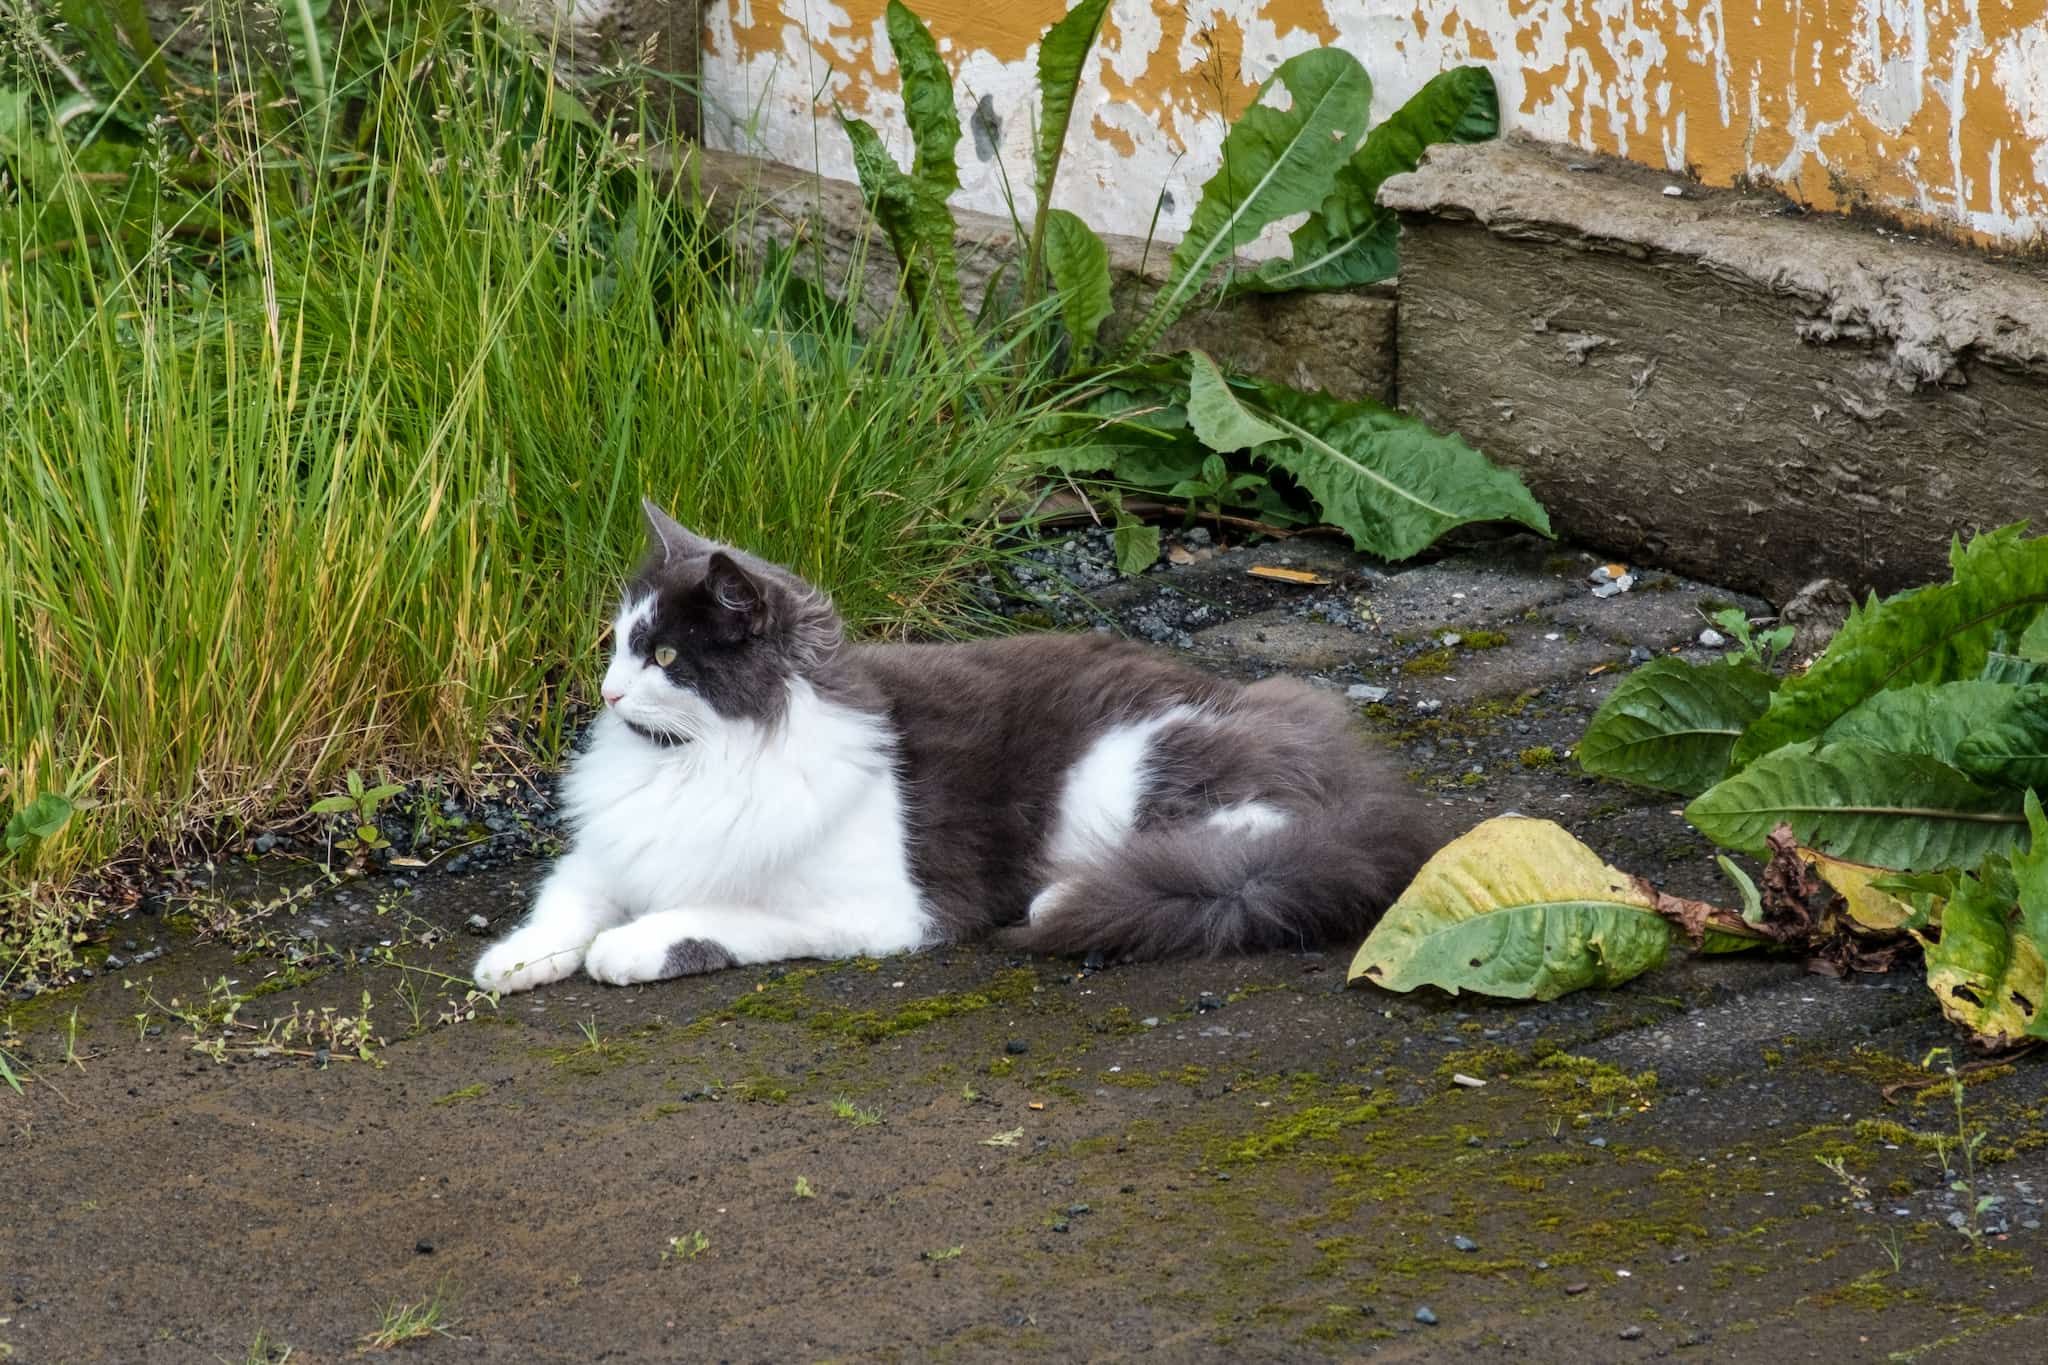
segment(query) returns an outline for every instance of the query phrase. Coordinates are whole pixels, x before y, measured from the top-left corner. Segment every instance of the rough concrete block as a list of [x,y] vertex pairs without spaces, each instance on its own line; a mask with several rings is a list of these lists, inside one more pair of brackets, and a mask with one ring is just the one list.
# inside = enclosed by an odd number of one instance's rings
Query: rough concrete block
[[[1340,293],[1273,297],[1249,296],[1188,312],[1161,338],[1161,348],[1201,347],[1227,366],[1271,381],[1326,391],[1340,398],[1392,401],[1396,305],[1390,288]],[[734,154],[695,147],[696,173],[715,214],[738,225],[756,245],[800,243],[819,254],[814,272],[828,288],[841,293],[857,273],[862,304],[877,315],[891,306],[899,290],[898,272],[886,241],[872,225],[856,184],[824,179],[798,169]],[[958,271],[968,311],[977,310],[996,271],[1022,256],[1016,231],[1008,219],[956,208]],[[1167,270],[1169,247],[1106,234],[1117,313],[1103,325],[1102,336],[1110,345],[1127,332]]]
[[1525,478],[1561,532],[1629,557],[1758,591],[1780,603],[1815,576],[1888,590],[1944,576],[1950,537],[2048,511],[2048,271],[1833,219],[1805,218],[1773,196],[1672,186],[1671,176],[1613,160],[1510,138],[1490,145],[1435,148],[1420,171],[1388,181],[1381,196],[1404,220],[1399,338],[1401,402],[1422,419],[1456,431]]

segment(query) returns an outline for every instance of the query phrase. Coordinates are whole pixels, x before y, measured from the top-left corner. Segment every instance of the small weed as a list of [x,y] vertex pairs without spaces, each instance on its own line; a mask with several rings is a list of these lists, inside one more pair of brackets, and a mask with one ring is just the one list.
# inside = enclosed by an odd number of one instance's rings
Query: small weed
[[[285,1365],[293,1358],[294,1350],[290,1345],[271,1339],[264,1331],[258,1331],[246,1351],[242,1365]],[[223,1360],[223,1365],[228,1365],[223,1358],[215,1357]]]
[[432,1103],[438,1106],[446,1106],[481,1097],[487,1093],[489,1087],[486,1083],[478,1082],[451,1091],[435,1099]]
[[697,1229],[686,1235],[673,1236],[669,1238],[667,1247],[661,1254],[662,1262],[694,1260],[711,1246],[710,1238],[703,1230]]
[[799,1175],[796,1179],[793,1191],[794,1197],[807,1199],[816,1197],[816,1192],[806,1177]]
[[974,1088],[970,1082],[966,1082],[962,1085],[960,1094],[963,1101],[970,1104],[977,1103],[983,1098],[983,1094]]
[[84,1070],[84,1062],[88,1059],[79,1053],[77,1045],[79,1029],[78,1010],[74,1005],[68,1016],[66,1028],[66,1041],[63,1061]]
[[1835,1176],[1844,1187],[1851,1201],[1862,1202],[1870,1197],[1870,1188],[1866,1181],[1846,1169],[1845,1158],[1839,1155],[1831,1157],[1816,1155],[1815,1160],[1825,1169]]
[[1737,657],[1769,669],[1778,654],[1789,645],[1795,632],[1792,626],[1779,626],[1760,635],[1755,633],[1745,613],[1740,609],[1731,607],[1713,613],[1710,620],[1735,641]]
[[955,1245],[947,1248],[925,1251],[920,1254],[923,1261],[935,1263],[949,1261],[960,1258],[964,1250],[964,1245]]
[[[1977,1252],[1984,1247],[1983,1215],[1999,1203],[1997,1196],[1979,1194],[1977,1185],[1976,1154],[1988,1135],[1988,1130],[1970,1131],[1965,1112],[1965,1081],[1949,1048],[1934,1048],[1923,1059],[1921,1065],[1926,1069],[1939,1058],[1953,1104],[1956,1132],[1952,1144],[1945,1140],[1937,1154],[1942,1158],[1946,1174],[1951,1174],[1950,1189],[1963,1198],[1965,1221],[1958,1230]],[[1950,1145],[1960,1158],[1960,1173],[1946,1165]]]
[[338,840],[331,840],[330,847],[339,848],[356,860],[372,851],[389,846],[375,822],[378,810],[387,800],[403,791],[403,785],[389,783],[367,788],[358,770],[350,769],[346,777],[346,790],[314,802],[309,811],[318,814],[345,814],[355,822],[351,833]]
[[387,1350],[436,1335],[452,1337],[451,1324],[446,1316],[446,1305],[442,1294],[438,1289],[432,1297],[415,1303],[395,1303],[381,1309],[379,1326],[362,1339],[367,1350]]
[[1021,1126],[1013,1129],[998,1133],[988,1138],[982,1140],[984,1145],[1007,1147],[1016,1145],[1022,1138],[1025,1130]]
[[849,1099],[841,1095],[830,1101],[830,1107],[834,1116],[847,1121],[856,1127],[873,1126],[881,1122],[880,1111],[859,1109]]
[[1904,1234],[1902,1230],[1896,1227],[1887,1228],[1877,1244],[1885,1254],[1890,1264],[1892,1273],[1896,1275],[1902,1270],[1903,1262]]

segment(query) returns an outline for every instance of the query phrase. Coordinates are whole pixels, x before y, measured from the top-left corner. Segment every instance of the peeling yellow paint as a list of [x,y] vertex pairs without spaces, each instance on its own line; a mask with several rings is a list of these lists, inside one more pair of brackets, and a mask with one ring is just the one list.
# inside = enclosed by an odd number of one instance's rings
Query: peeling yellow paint
[[[1988,242],[2027,243],[2048,234],[2048,0],[1115,0],[1081,98],[1081,126],[1093,131],[1068,191],[1142,223],[1155,193],[1199,184],[1213,166],[1223,127],[1286,55],[1331,42],[1355,52],[1376,81],[1376,113],[1383,115],[1437,72],[1465,61],[1485,62],[1496,74],[1508,126],[1698,176],[1710,184],[1769,183],[1816,209],[1871,208]],[[825,142],[802,124],[839,106],[886,121],[901,115],[882,19],[886,0],[712,0],[706,11],[706,83],[735,107],[760,107],[756,139],[771,155]],[[1038,35],[1067,9],[1065,0],[912,0],[939,39],[968,103],[987,97],[1004,130],[1002,158],[1025,147],[1017,132],[1033,118],[1032,65]],[[963,197],[989,208],[1004,190],[993,174]],[[826,173],[844,173],[836,153],[819,152]]]
[[1135,139],[1121,129],[1111,125],[1098,113],[1091,121],[1090,128],[1094,135],[1114,149],[1121,156],[1130,158],[1137,150]]

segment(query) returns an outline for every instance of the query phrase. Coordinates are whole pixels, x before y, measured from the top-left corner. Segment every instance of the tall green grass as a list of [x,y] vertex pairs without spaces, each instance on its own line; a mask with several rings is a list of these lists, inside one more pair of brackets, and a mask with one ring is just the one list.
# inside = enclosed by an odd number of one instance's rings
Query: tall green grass
[[111,175],[79,118],[57,132],[53,106],[34,125],[43,178],[0,204],[0,814],[50,790],[83,805],[57,838],[1,863],[0,950],[50,944],[64,885],[113,855],[261,815],[328,789],[344,769],[459,772],[494,725],[508,724],[545,754],[561,744],[563,701],[594,679],[607,609],[642,539],[637,500],[649,493],[686,521],[784,562],[831,589],[854,623],[878,631],[936,628],[954,611],[948,585],[988,546],[984,519],[1021,461],[1026,417],[990,411],[984,358],[930,355],[911,325],[886,321],[864,333],[776,262],[739,256],[622,144],[554,111],[510,123],[494,63],[529,61],[466,18],[443,34],[437,77],[410,85],[412,104],[321,166],[258,127],[239,145],[223,135],[208,185],[190,194],[148,141]]

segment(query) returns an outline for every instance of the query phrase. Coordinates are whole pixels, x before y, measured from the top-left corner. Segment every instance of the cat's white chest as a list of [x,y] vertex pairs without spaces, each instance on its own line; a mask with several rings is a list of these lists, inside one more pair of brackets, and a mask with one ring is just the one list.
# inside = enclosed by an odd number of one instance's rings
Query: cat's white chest
[[578,855],[606,881],[606,893],[630,916],[702,906],[726,907],[794,921],[855,910],[868,922],[861,951],[914,947],[924,942],[930,919],[910,874],[903,807],[889,732],[879,718],[832,704],[800,685],[779,725],[731,722],[681,746],[652,745],[611,716],[601,717],[590,748],[573,765],[562,789]]

